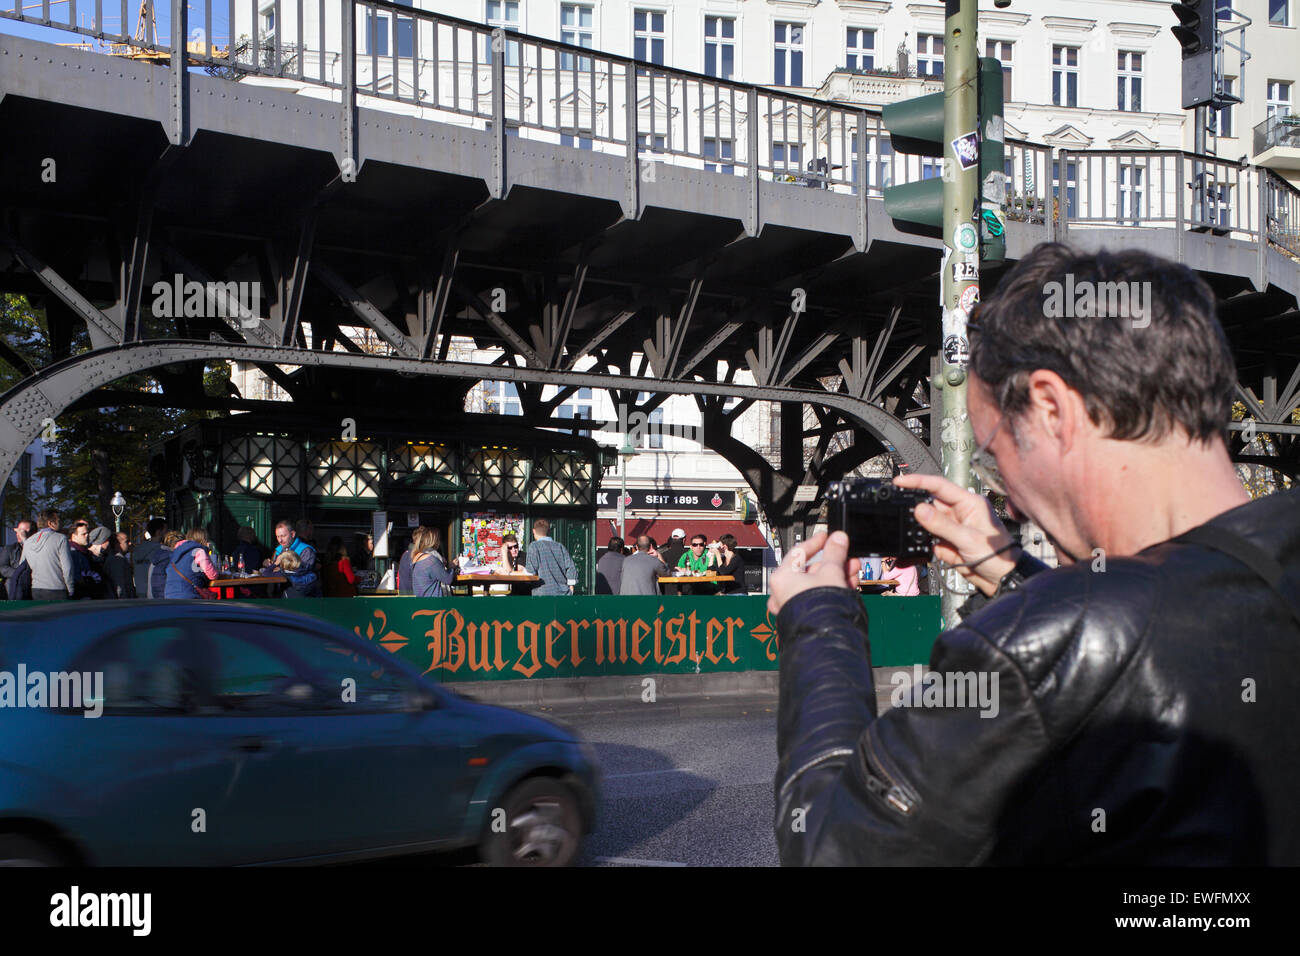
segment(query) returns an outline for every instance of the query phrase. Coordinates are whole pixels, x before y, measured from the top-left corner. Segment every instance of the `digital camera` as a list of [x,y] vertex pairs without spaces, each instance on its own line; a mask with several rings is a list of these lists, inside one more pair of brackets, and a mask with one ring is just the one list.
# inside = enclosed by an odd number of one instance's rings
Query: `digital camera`
[[920,490],[898,488],[889,480],[866,478],[851,478],[832,483],[827,487],[828,521],[830,531],[843,530],[850,538],[850,557],[896,557],[900,566],[927,563],[932,559],[933,537],[915,520],[914,511],[917,504],[933,502],[932,496]]

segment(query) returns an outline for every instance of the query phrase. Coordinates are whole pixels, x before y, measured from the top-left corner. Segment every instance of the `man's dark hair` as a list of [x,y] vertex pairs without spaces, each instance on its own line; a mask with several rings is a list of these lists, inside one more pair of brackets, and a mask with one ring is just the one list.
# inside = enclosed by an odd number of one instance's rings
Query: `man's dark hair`
[[157,540],[161,532],[165,531],[167,527],[167,520],[158,516],[149,520],[146,526],[147,532],[151,540]]
[[624,540],[620,537],[614,536],[609,539],[607,550],[611,552],[616,552],[621,554],[624,546]]
[[56,509],[47,509],[38,514],[40,528],[37,530],[48,528],[57,528],[61,520],[61,513]]
[[734,536],[729,533],[721,535],[719,539],[722,544],[724,544],[729,551],[735,551],[737,542]]
[[550,529],[550,523],[548,519],[544,518],[539,518],[534,521],[532,528],[534,532],[542,536],[548,536]]
[[[1236,368],[1227,339],[1215,315],[1215,297],[1209,286],[1187,267],[1136,249],[1085,253],[1059,243],[1043,243],[1008,271],[989,300],[980,304],[971,324],[970,371],[988,385],[1000,410],[1014,421],[1029,405],[1027,374],[1039,369],[1052,370],[1081,395],[1091,421],[1115,440],[1159,440],[1177,425],[1201,443],[1226,434],[1236,382]],[[1094,306],[1077,310],[1090,314],[1076,317],[1070,290],[1093,289]],[[1110,302],[1129,302],[1128,316],[1108,314],[1102,292]],[[1127,290],[1140,289],[1146,300],[1139,320]]]

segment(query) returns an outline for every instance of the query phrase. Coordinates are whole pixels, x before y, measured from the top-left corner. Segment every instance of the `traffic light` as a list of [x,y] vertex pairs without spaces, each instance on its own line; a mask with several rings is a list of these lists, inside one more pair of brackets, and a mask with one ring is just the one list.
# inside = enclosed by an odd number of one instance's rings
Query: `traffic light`
[[1002,64],[998,59],[984,56],[980,60],[978,100],[980,139],[980,159],[981,263],[986,264],[1001,264],[1006,257],[1005,222],[1002,211],[1006,196],[1007,180],[1005,170],[1003,75]]
[[[982,240],[981,261],[1000,264],[1005,258],[1004,220],[1000,212],[1005,193],[1003,123],[1003,78],[1001,62],[994,58],[980,58],[977,128],[979,132],[979,188]],[[944,93],[936,93],[883,106],[882,121],[889,132],[893,152],[941,158],[944,153]],[[883,190],[885,208],[900,231],[933,237],[942,237],[944,185],[941,175],[929,179],[887,187]],[[996,174],[991,195],[985,187],[991,174]]]
[[1216,41],[1216,0],[1184,0],[1170,5],[1179,23],[1171,28],[1182,49],[1183,109],[1192,108],[1210,103],[1214,97],[1213,63]]

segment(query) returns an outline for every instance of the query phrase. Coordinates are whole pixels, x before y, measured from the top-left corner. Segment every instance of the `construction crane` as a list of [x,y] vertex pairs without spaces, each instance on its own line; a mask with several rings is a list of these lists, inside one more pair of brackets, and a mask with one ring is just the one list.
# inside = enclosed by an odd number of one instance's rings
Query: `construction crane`
[[[111,55],[118,56],[141,62],[167,65],[170,61],[170,51],[154,49],[157,44],[157,29],[154,6],[149,0],[141,0],[134,32],[130,40],[107,44],[107,52]],[[189,65],[208,65],[208,58],[225,59],[229,56],[228,48],[213,46],[210,52],[206,40],[190,40],[185,43]],[[102,51],[103,47],[87,42],[64,44],[60,46],[93,51]]]

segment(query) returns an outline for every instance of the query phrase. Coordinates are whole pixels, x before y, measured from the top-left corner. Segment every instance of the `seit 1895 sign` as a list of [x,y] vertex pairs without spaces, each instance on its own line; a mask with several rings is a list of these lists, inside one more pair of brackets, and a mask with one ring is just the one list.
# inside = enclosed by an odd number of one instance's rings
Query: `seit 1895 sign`
[[[629,489],[626,494],[625,507],[633,511],[693,511],[733,515],[737,508],[736,491],[659,489]],[[617,510],[619,491],[615,490],[601,490],[596,493],[597,510]]]

